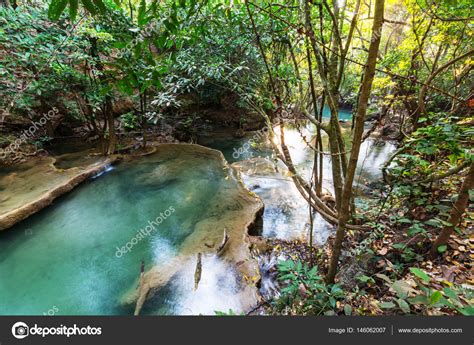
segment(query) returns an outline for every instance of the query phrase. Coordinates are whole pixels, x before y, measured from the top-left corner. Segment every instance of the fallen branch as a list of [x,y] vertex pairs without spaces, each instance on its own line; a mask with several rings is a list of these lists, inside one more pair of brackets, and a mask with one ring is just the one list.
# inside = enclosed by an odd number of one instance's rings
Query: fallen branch
[[202,270],[201,253],[198,253],[197,258],[197,262],[194,277],[195,281],[194,290],[197,290],[199,282],[200,282],[201,278]]
[[225,227],[224,229],[224,233],[222,242],[215,253],[219,256],[222,254],[225,247],[229,239],[229,237],[227,233],[227,229]]
[[246,316],[250,316],[249,315],[257,310],[263,306],[267,304],[269,304],[269,302],[265,300],[261,302],[256,306],[246,313]]
[[391,178],[388,175],[387,170],[390,165],[395,158],[397,156],[405,150],[409,146],[405,145],[396,150],[392,155],[384,164],[381,169],[384,182],[388,184],[392,183],[391,182]]
[[433,175],[423,180],[416,180],[411,182],[416,183],[429,183],[440,180],[457,173],[468,167],[471,163],[470,160],[466,161],[462,164],[452,168],[443,173],[437,174],[438,175]]

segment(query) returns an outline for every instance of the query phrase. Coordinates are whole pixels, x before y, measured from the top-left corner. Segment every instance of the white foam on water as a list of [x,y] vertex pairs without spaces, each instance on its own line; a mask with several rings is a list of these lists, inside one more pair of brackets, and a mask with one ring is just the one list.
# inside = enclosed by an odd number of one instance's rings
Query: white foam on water
[[177,255],[177,251],[168,240],[160,237],[155,237],[151,242],[153,261],[156,264],[162,265],[168,262]]
[[104,168],[106,169],[104,169],[93,176],[92,175],[92,179],[95,179],[101,176],[106,173],[111,171],[115,169],[115,167],[111,165],[109,165]]
[[230,308],[237,313],[242,312],[243,307],[238,295],[238,283],[235,270],[227,263],[215,255],[209,256],[202,255],[202,269],[201,278],[197,290],[194,290],[197,256],[184,262],[182,270],[173,278],[172,287],[175,297],[170,303],[174,304],[174,314],[187,315],[215,315],[215,311],[221,311],[228,312]]

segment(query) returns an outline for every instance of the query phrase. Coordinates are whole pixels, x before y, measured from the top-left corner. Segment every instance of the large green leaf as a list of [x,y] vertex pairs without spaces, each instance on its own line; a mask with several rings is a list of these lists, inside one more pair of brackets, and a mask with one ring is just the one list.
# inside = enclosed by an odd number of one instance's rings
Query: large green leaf
[[146,19],[146,2],[145,0],[141,0],[140,3],[138,11],[137,22],[138,20],[138,25],[141,26],[145,24],[146,24],[147,20]]
[[461,308],[457,309],[462,315],[469,316],[474,316],[474,306],[468,306]]
[[431,295],[430,300],[430,304],[433,305],[437,303],[442,297],[442,295],[440,291],[436,291]]
[[106,7],[103,1],[101,0],[93,0],[93,1],[95,5],[99,10],[102,13],[106,12]]
[[96,6],[95,6],[91,0],[81,0],[82,4],[87,11],[92,15],[93,15],[97,14],[98,10]]
[[414,267],[411,267],[409,270],[416,276],[421,279],[425,282],[429,282],[430,281],[430,277],[423,271],[418,268]]
[[67,5],[68,1],[69,0],[53,0],[49,6],[48,11],[48,17],[53,20],[57,20],[63,12]]
[[71,20],[74,21],[76,18],[78,10],[78,0],[69,0],[69,12]]
[[383,309],[390,309],[395,307],[396,305],[392,302],[381,302],[380,304],[379,302],[379,307]]
[[[52,0],[49,6],[48,11],[48,17],[52,20],[58,20],[61,15],[64,11],[67,5],[69,4],[69,12],[71,20],[75,20],[77,15],[78,11],[79,0]],[[93,15],[97,14],[98,11],[102,13],[106,12],[106,6],[102,0],[81,0],[82,4],[87,11]]]
[[404,299],[400,298],[397,301],[397,303],[402,311],[405,313],[410,313],[410,307],[406,301]]

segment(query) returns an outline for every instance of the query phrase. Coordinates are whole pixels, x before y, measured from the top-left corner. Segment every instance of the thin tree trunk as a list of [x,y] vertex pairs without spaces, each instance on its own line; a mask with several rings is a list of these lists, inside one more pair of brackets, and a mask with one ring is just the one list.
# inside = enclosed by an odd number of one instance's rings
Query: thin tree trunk
[[114,118],[112,110],[112,102],[110,96],[106,96],[105,107],[106,110],[105,113],[108,126],[109,136],[108,140],[107,155],[111,155],[115,152],[116,142],[116,138],[115,127]]
[[[318,119],[318,115],[317,98],[315,90],[313,75],[311,56],[311,53],[309,48],[309,44],[306,39],[306,48],[308,67],[310,86],[311,95],[314,114],[314,118]],[[318,154],[316,149],[314,155],[313,174],[314,184],[316,187],[316,195],[319,196],[321,195],[321,191],[319,187],[321,185],[320,180],[321,176],[318,176],[318,166],[323,163],[321,159],[318,164],[318,157],[323,156]],[[321,133],[319,126],[315,129],[317,130],[317,135],[316,139],[315,148],[319,146],[320,137]],[[323,149],[318,149],[321,151]]]
[[245,4],[251,23],[254,33],[256,37],[257,44],[262,55],[262,58],[264,62],[267,72],[269,79],[270,85],[277,102],[277,107],[280,107],[280,98],[276,89],[276,84],[275,86],[274,80],[272,76],[271,70],[269,66],[265,52],[265,51],[261,42],[259,34],[251,12],[247,0],[244,0]]
[[474,160],[470,166],[469,171],[463,183],[457,199],[450,213],[450,216],[448,220],[449,225],[445,226],[437,238],[434,242],[431,249],[431,255],[433,256],[437,255],[439,246],[444,245],[447,243],[456,226],[460,223],[463,214],[469,202],[469,190],[474,188]]
[[383,24],[384,6],[384,0],[375,0],[374,20],[372,30],[372,37],[370,46],[360,94],[359,97],[352,144],[349,163],[342,193],[341,206],[339,212],[339,221],[327,275],[325,280],[329,283],[333,283],[337,272],[338,263],[342,248],[342,244],[345,234],[346,228],[346,224],[350,216],[350,208],[352,196],[352,187],[358,159],[364,127],[364,122],[373,81],[379,48],[382,28]]
[[299,93],[299,97],[302,98],[303,96],[303,86],[301,76],[299,71],[299,67],[293,49],[290,42],[289,41],[287,42],[290,55],[291,58],[295,69],[295,71],[297,82]]
[[[308,203],[309,209],[309,221],[310,219],[309,226],[309,240],[308,244],[309,248],[309,257],[310,265],[312,268],[313,264],[313,228],[314,224],[313,215],[313,210],[311,200],[311,194],[309,194],[310,202]],[[310,187],[313,188],[313,183],[310,183]]]
[[[322,191],[323,171],[324,160],[323,155],[323,148],[321,132],[321,128],[319,126],[317,129],[317,137],[316,139],[317,145],[319,152],[319,176],[318,183],[316,188],[316,192],[317,196],[320,196]],[[318,117],[318,121],[322,124],[322,119],[325,102],[325,97],[324,93],[322,94]]]
[[141,120],[142,132],[143,140],[142,147],[146,149],[147,141],[147,120],[146,116],[147,110],[147,105],[146,92],[142,94],[140,94]]
[[331,155],[331,159],[332,165],[331,164],[333,181],[336,203],[336,208],[339,213],[341,205],[342,198],[343,178],[343,174],[341,168],[341,154],[346,154],[340,152],[340,149],[338,137],[337,126],[339,126],[337,117],[338,113],[337,109],[330,105],[331,113],[330,125],[329,136],[329,146]]

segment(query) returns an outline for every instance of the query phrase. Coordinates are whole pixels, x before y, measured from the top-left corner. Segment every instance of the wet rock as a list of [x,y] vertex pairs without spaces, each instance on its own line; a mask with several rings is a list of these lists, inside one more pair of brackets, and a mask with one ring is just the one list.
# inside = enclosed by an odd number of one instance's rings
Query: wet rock
[[382,114],[379,112],[375,112],[377,113],[370,114],[367,116],[366,116],[365,120],[366,122],[370,122],[374,121],[379,120]]
[[269,241],[269,240],[263,237],[259,236],[252,236],[249,238],[250,244],[250,248],[252,252],[258,254],[262,254],[272,250],[273,246]]
[[[114,158],[102,159],[98,162],[89,166],[84,169],[70,169],[66,171],[60,171],[54,168],[54,159],[49,159],[41,165],[33,168],[41,168],[43,174],[39,176],[35,172],[39,171],[32,169],[33,174],[26,170],[26,175],[9,181],[7,175],[0,184],[9,183],[9,192],[18,196],[18,198],[12,199],[11,205],[2,205],[0,217],[0,230],[4,230],[9,228],[32,215],[51,204],[55,199],[70,191],[87,179],[101,173],[117,160],[116,156]],[[23,193],[29,182],[34,186],[28,189],[28,193]],[[29,178],[32,181],[26,181],[25,177]],[[34,180],[39,177],[42,180]]]
[[399,136],[400,134],[398,126],[395,124],[386,124],[382,129],[381,134],[386,137],[395,138]]

